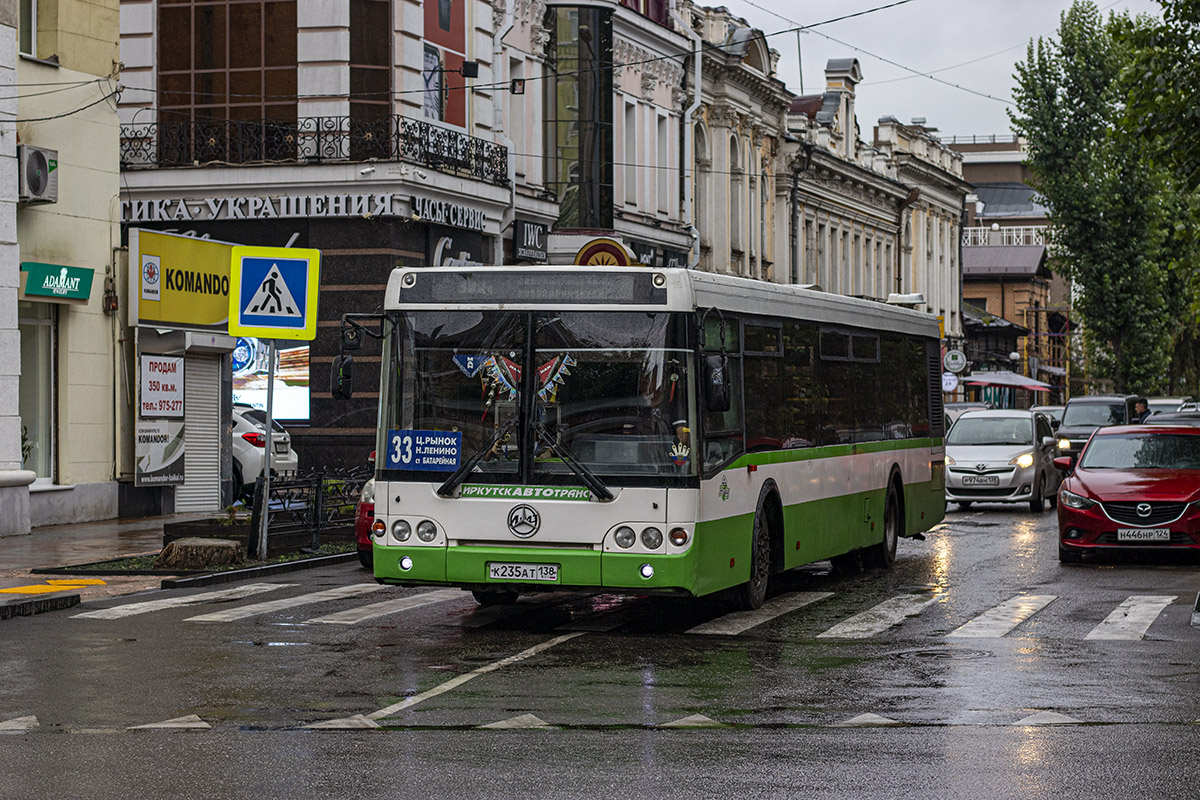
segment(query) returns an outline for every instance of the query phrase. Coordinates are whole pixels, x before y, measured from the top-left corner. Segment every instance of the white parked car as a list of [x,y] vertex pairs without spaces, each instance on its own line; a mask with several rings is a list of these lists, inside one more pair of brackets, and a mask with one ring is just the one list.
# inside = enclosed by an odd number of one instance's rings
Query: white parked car
[[[252,498],[256,478],[263,474],[266,439],[266,415],[264,411],[248,405],[235,403],[233,407],[232,446],[235,497]],[[272,476],[295,472],[298,467],[298,457],[291,445],[291,437],[278,422],[272,421],[272,442],[274,450],[271,458]]]

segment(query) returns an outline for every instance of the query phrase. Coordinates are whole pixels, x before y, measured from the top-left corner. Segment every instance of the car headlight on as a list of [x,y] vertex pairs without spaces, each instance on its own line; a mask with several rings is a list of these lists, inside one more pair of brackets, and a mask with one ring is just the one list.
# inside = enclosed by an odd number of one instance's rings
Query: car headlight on
[[1071,450],[1071,442],[1067,439],[1058,439],[1057,446],[1059,450]]
[[1014,458],[1010,461],[1010,465],[1015,465],[1021,468],[1027,468],[1033,465],[1033,453],[1024,453]]
[[954,466],[956,463],[952,457],[947,454],[944,457],[944,461],[946,466]]
[[1059,502],[1067,507],[1079,510],[1087,509],[1096,505],[1096,502],[1086,497],[1064,489],[1060,491]]
[[437,537],[437,526],[432,522],[428,520],[424,520],[418,524],[416,532],[419,539],[425,542],[431,542]]

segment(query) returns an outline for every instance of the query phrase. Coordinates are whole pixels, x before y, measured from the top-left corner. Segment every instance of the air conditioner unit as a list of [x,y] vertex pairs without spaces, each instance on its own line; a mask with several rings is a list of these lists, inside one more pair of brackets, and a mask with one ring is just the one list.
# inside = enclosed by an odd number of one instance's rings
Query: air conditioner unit
[[19,172],[19,201],[25,203],[52,203],[58,201],[58,151],[21,144],[17,149]]

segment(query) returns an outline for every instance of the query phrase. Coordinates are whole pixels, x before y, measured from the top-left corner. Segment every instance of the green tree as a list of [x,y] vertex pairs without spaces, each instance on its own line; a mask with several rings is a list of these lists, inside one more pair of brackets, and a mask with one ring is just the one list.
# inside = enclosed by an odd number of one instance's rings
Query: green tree
[[1112,378],[1118,390],[1151,394],[1166,387],[1172,344],[1172,327],[1166,324],[1168,269],[1164,262],[1165,220],[1163,197],[1170,183],[1117,124],[1124,116],[1127,92],[1121,76],[1133,60],[1132,32],[1146,22],[1115,14],[1105,20],[1094,3],[1077,1],[1061,18],[1057,39],[1040,39],[1029,44],[1026,59],[1016,65],[1016,112],[1009,112],[1016,132],[1025,138],[1034,183],[1050,208],[1055,255],[1054,269],[1072,279],[1076,293],[1075,309],[1082,322],[1092,375]]
[[1170,167],[1184,189],[1191,191],[1200,188],[1200,71],[1196,66],[1200,61],[1200,0],[1158,0],[1163,9],[1163,18],[1138,27],[1129,32],[1129,43],[1134,47],[1134,56],[1127,69],[1126,82],[1130,88],[1125,119],[1126,129],[1141,139],[1156,160]]

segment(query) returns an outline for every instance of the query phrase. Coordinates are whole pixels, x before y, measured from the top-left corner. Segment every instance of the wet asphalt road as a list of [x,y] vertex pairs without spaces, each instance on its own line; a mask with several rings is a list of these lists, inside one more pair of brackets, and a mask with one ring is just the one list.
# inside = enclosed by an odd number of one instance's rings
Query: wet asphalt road
[[[256,594],[222,599],[209,595],[241,584],[111,599],[56,613],[5,621],[0,628],[0,723],[23,731],[0,739],[0,796],[25,797],[728,797],[1097,797],[1195,797],[1200,795],[1200,630],[1189,623],[1200,580],[1197,559],[1131,556],[1062,567],[1057,560],[1053,510],[1036,516],[1023,507],[980,506],[952,513],[924,542],[903,540],[893,571],[835,575],[822,563],[781,576],[768,604],[776,610],[751,620],[732,617],[719,601],[691,602],[606,595],[537,595],[508,608],[480,609],[467,594],[382,588],[362,594],[253,612],[257,605],[373,581],[351,565],[264,578]],[[108,619],[141,603],[189,596],[199,602]],[[194,715],[196,728],[127,730]],[[359,731],[306,729],[330,723],[381,726]],[[533,730],[476,729],[484,725],[536,726]]]

